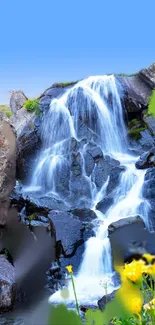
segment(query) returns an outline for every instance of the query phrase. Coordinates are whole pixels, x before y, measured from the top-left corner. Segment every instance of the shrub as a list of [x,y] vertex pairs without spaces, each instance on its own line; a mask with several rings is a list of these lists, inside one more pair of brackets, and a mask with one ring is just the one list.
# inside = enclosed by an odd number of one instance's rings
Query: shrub
[[140,133],[145,130],[146,130],[146,126],[142,127],[141,127],[134,129],[130,130],[129,132],[129,136],[134,139],[137,140],[139,140],[141,138],[141,134]]
[[30,112],[31,112],[35,111],[36,115],[39,115],[40,111],[39,106],[39,99],[28,99],[24,104],[25,109]]
[[9,106],[7,105],[0,105],[0,111],[3,112],[9,119],[12,115],[12,112]]
[[152,115],[155,116],[155,88],[152,92],[152,94],[149,101],[148,111],[148,115]]

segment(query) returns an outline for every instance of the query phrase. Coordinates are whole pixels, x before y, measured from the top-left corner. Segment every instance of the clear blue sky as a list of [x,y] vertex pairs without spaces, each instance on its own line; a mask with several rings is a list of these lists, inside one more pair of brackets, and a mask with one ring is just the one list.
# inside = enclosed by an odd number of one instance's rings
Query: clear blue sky
[[91,75],[122,72],[129,73],[135,72],[141,68],[149,66],[155,59],[155,0],[71,0],[0,0],[0,103],[8,103],[8,89],[23,89],[27,96],[34,97],[40,94],[45,88],[50,86],[54,81],[63,81],[76,80]]

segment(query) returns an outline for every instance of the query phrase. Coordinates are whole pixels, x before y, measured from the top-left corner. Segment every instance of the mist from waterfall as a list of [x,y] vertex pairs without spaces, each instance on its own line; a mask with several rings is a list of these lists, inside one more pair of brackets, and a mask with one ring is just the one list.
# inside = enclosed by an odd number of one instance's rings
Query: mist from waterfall
[[[105,182],[99,191],[94,183],[92,176],[88,177],[85,170],[85,164],[83,159],[82,173],[90,189],[91,195],[91,201],[90,208],[95,211],[97,218],[94,224],[95,237],[90,238],[86,243],[82,262],[75,280],[78,299],[80,303],[96,304],[98,299],[104,295],[104,288],[100,285],[101,281],[107,281],[108,285],[108,293],[112,292],[115,288],[113,281],[113,276],[114,272],[111,257],[111,251],[110,242],[108,236],[108,227],[111,223],[121,219],[133,216],[138,215],[144,220],[145,224],[149,227],[148,216],[148,208],[147,201],[142,198],[142,188],[144,180],[145,171],[136,169],[135,163],[138,158],[129,153],[123,111],[120,94],[121,90],[114,76],[100,76],[90,77],[79,82],[60,97],[51,101],[50,109],[45,113],[42,130],[43,147],[38,161],[34,171],[31,186],[31,190],[37,190],[44,195],[54,195],[69,201],[70,187],[67,195],[63,197],[57,187],[59,176],[64,170],[68,169],[71,177],[71,142],[73,138],[78,141],[82,141],[81,128],[81,122],[90,130],[93,141],[102,149],[103,155],[107,155],[119,161],[120,165],[124,167],[125,171],[121,173],[118,186],[113,192],[114,202],[105,215],[96,209],[97,203],[105,197],[109,179]],[[64,302],[59,292],[57,292],[48,300],[51,302]],[[69,285],[70,295],[67,302],[75,301],[71,283]],[[81,148],[81,157],[84,157],[84,153],[86,145]]]

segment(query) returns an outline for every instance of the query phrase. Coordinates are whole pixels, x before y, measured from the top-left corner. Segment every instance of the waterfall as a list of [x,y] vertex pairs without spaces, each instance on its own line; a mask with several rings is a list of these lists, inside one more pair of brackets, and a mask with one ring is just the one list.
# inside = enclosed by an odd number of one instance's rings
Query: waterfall
[[[135,163],[138,157],[133,156],[129,153],[126,135],[126,130],[120,96],[121,89],[114,76],[100,76],[90,77],[79,82],[59,98],[51,101],[50,109],[44,115],[42,131],[43,148],[33,174],[31,186],[31,191],[39,191],[44,195],[52,195],[69,200],[70,194],[71,162],[71,142],[73,138],[80,142],[83,137],[81,133],[81,122],[90,133],[93,140],[101,149],[104,155],[108,155],[113,158],[119,161],[125,170],[121,175],[118,185],[113,194],[114,202],[105,215],[96,209],[97,203],[105,196],[107,187],[109,182],[109,177],[99,191],[93,181],[93,178],[86,175],[84,160],[85,144],[81,150],[82,174],[90,189],[91,195],[91,201],[90,208],[94,210],[97,216],[97,219],[94,225],[95,237],[90,238],[86,243],[82,262],[75,280],[78,299],[80,303],[96,304],[98,299],[104,295],[104,289],[101,285],[102,281],[108,283],[108,293],[112,292],[115,288],[113,281],[113,271],[110,242],[108,236],[108,227],[111,223],[123,218],[138,215],[142,218],[147,226],[149,226],[148,217],[147,201],[142,198],[142,188],[144,180],[145,170],[136,170]],[[69,175],[68,188],[68,192],[60,191],[57,185],[59,181],[59,177],[66,169]],[[60,292],[57,292],[49,298],[49,302],[63,302]],[[67,302],[74,302],[74,297],[71,284],[69,284],[70,295]]]

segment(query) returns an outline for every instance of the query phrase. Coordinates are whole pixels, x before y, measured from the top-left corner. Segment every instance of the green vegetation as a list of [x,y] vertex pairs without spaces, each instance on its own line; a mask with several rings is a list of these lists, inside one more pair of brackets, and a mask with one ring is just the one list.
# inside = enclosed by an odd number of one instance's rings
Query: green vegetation
[[13,115],[11,110],[9,106],[7,105],[0,105],[0,111],[2,112],[9,118]]
[[136,73],[129,74],[123,73],[119,73],[118,76],[129,77],[136,76],[138,74]]
[[152,92],[152,94],[149,101],[148,110],[148,115],[152,115],[155,116],[155,88]]
[[68,82],[62,82],[56,83],[52,86],[57,88],[61,87],[59,88],[65,88],[65,87],[73,85],[77,83],[79,81],[72,81]]
[[128,125],[130,129],[131,128],[134,126],[135,126],[140,122],[141,123],[141,121],[140,121],[139,120],[135,118],[136,119],[132,119],[129,123]]
[[36,214],[34,212],[32,215],[28,216],[29,221],[36,220]]
[[40,114],[39,103],[39,99],[28,99],[24,104],[25,109],[30,112],[35,112],[36,115],[39,115]]
[[129,132],[129,136],[134,139],[137,140],[139,140],[141,137],[141,132],[145,130],[146,130],[146,126],[142,126],[144,127],[135,128],[137,129],[131,129]]

